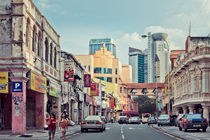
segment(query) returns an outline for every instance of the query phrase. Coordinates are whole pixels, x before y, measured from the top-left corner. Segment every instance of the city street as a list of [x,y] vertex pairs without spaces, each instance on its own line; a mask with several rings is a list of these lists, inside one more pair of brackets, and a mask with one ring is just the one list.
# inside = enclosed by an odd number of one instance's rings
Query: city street
[[164,140],[173,140],[178,139],[172,136],[169,136],[163,133],[159,132],[153,128],[145,124],[139,124],[141,125],[133,124],[121,124],[114,123],[116,124],[107,124],[106,127],[106,131],[103,132],[91,131],[83,133],[78,133],[71,136],[67,137],[67,139],[76,140],[99,140],[141,140],[139,139],[146,140],[153,140],[157,139]]

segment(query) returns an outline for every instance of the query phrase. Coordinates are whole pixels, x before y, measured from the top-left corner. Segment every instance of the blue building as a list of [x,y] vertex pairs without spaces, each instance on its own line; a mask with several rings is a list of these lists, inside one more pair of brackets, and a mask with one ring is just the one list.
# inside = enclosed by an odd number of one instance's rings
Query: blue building
[[144,83],[148,81],[146,81],[147,77],[147,63],[145,63],[147,58],[147,55],[142,52],[141,50],[129,47],[129,63],[132,67],[132,82],[135,83]]
[[89,42],[89,54],[95,54],[96,50],[100,50],[104,43],[105,43],[105,48],[106,46],[107,50],[112,52],[112,56],[113,54],[116,59],[116,45],[114,43],[113,39],[109,38],[105,38],[103,39],[91,39]]

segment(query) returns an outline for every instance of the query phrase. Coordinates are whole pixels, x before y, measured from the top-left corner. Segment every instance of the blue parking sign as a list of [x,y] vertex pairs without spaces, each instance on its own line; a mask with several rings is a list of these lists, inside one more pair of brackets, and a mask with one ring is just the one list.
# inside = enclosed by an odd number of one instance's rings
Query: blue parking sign
[[23,92],[23,83],[21,82],[13,82],[12,85],[12,92]]

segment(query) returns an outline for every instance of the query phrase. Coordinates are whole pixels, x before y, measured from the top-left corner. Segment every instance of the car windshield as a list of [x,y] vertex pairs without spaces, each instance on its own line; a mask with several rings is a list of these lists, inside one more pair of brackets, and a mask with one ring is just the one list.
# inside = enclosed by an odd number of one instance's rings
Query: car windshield
[[98,116],[88,116],[88,118],[87,116],[85,120],[100,120],[100,117]]
[[195,119],[202,118],[201,114],[189,114],[185,117],[188,119]]
[[162,115],[158,118],[161,119],[167,119],[171,116],[167,115]]

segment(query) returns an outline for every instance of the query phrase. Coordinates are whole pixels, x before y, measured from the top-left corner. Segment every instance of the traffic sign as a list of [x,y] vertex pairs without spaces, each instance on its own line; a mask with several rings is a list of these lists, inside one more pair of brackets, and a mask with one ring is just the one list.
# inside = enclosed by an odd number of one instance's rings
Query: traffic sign
[[23,83],[21,82],[13,82],[12,85],[12,92],[23,92]]

